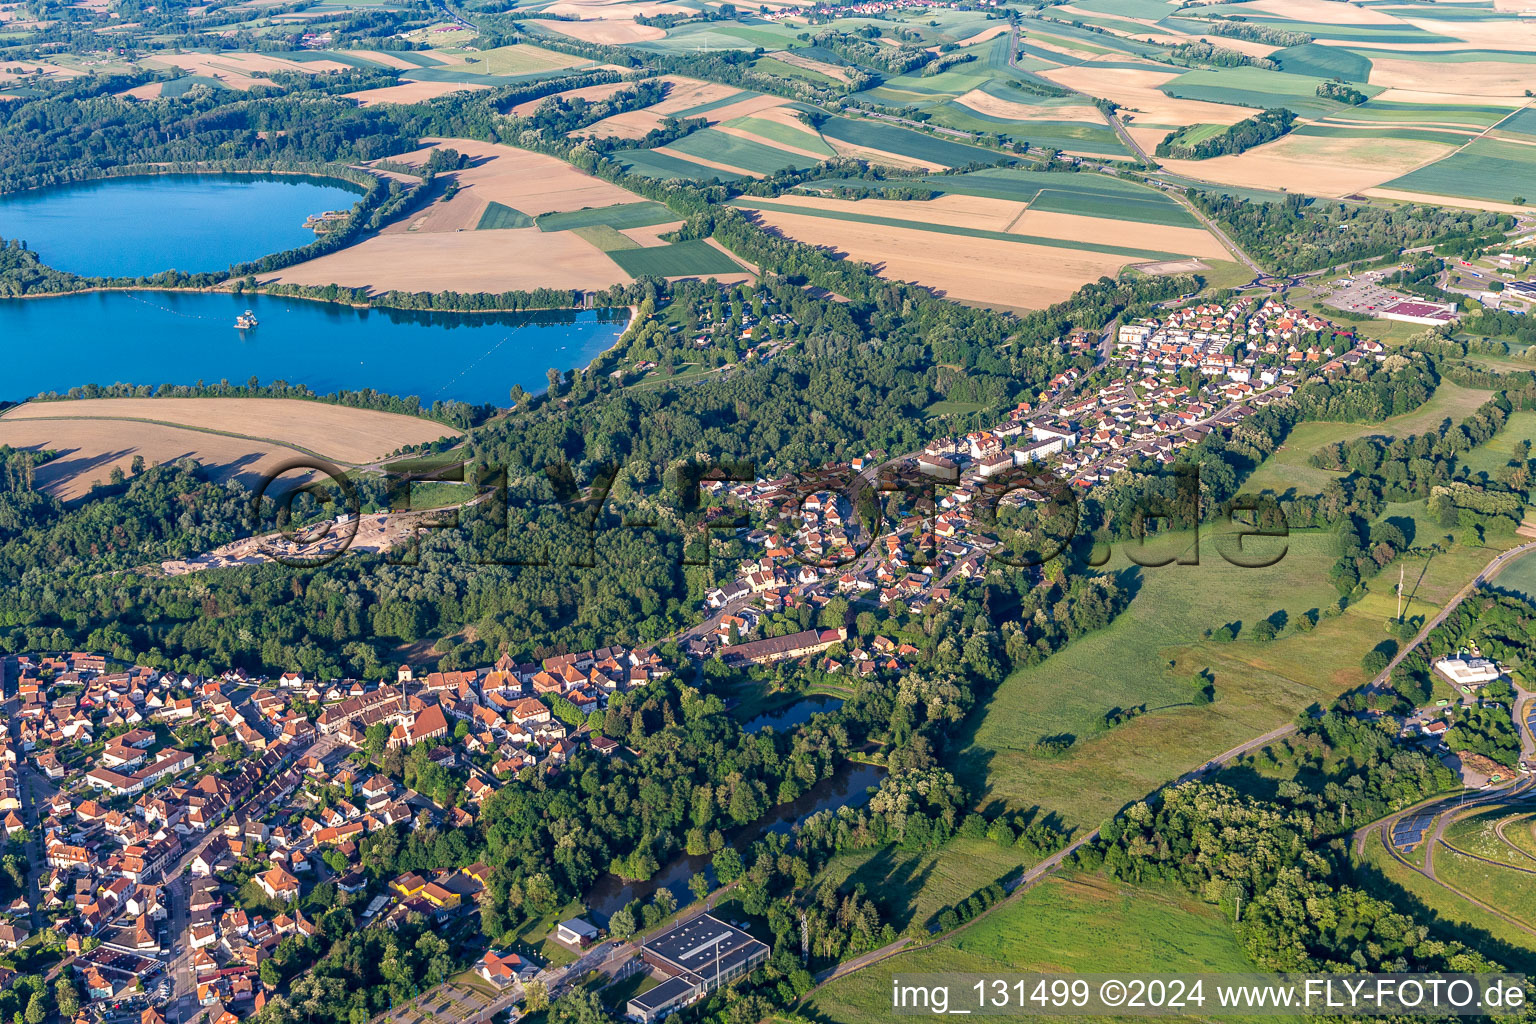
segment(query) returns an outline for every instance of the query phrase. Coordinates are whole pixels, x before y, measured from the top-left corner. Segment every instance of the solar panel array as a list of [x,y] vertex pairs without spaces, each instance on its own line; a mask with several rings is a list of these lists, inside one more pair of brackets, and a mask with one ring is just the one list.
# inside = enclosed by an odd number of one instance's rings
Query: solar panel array
[[1411,852],[1414,847],[1422,841],[1425,833],[1433,822],[1435,815],[1433,811],[1420,811],[1412,815],[1401,818],[1394,824],[1392,834],[1393,844],[1406,852]]

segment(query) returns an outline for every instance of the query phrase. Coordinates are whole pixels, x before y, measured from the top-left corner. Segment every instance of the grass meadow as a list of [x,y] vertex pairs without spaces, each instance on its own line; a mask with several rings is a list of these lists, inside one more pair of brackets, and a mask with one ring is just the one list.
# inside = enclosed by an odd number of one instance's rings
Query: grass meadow
[[[1162,973],[1173,964],[1186,971],[1239,972],[1253,969],[1222,913],[1171,888],[1121,885],[1098,876],[1054,876],[941,943],[899,955],[830,984],[812,996],[805,1010],[811,1019],[850,1024],[873,1024],[892,1020],[890,988],[894,977],[925,973],[963,972],[973,974],[1033,972],[1067,973],[1116,972]],[[1081,1018],[1051,1016],[1064,1022]]]

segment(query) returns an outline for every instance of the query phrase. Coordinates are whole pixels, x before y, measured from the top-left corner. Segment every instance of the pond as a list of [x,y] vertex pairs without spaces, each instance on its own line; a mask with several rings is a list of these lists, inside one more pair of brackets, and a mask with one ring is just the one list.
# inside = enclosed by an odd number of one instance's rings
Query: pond
[[296,175],[156,175],[105,179],[37,189],[0,197],[0,238],[24,240],[48,266],[88,277],[138,277],[173,269],[191,273],[226,270],[229,266],[308,244],[318,236],[303,224],[310,215],[351,208],[360,198],[361,190],[338,180]]
[[[79,385],[244,383],[253,375],[266,384],[278,379],[307,386],[319,394],[367,388],[394,395],[419,397],[425,405],[443,399],[507,407],[514,383],[532,394],[546,390],[546,370],[583,367],[616,342],[628,322],[629,310],[570,310],[505,314],[427,313],[372,309],[298,299],[213,292],[106,291],[47,298],[0,300],[0,352],[6,366],[0,400],[19,401],[43,392],[63,393]],[[235,320],[249,308],[258,326],[237,330]]]
[[[752,843],[770,833],[788,831],[814,813],[843,806],[858,807],[870,800],[869,787],[877,786],[884,774],[884,768],[864,763],[846,762],[832,778],[820,782],[794,801],[772,808],[758,821],[733,831],[727,838],[729,845],[744,852]],[[672,891],[682,906],[693,899],[686,885],[695,873],[703,872],[713,883],[712,854],[694,856],[685,854],[668,863],[646,881],[628,882],[609,872],[600,877],[587,897],[588,908],[599,921],[605,922],[615,912],[635,899],[647,900],[663,886]]]
[[754,732],[770,727],[781,731],[789,727],[805,724],[814,714],[833,711],[841,707],[844,700],[826,695],[809,695],[784,706],[760,714],[743,723],[742,728],[744,732]]

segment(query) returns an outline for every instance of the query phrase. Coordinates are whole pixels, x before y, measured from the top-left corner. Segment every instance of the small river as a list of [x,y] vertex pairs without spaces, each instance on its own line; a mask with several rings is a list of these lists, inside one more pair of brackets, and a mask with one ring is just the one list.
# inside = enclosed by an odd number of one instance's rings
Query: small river
[[[319,394],[367,388],[394,395],[419,397],[425,405],[442,399],[507,406],[514,383],[532,394],[546,390],[546,370],[582,367],[615,343],[627,325],[628,310],[544,311],[514,314],[415,313],[275,297],[208,292],[95,292],[47,298],[0,300],[0,351],[7,372],[0,379],[0,400],[18,401],[46,391],[63,393],[80,384],[244,383],[253,375],[263,383],[279,380],[306,385]],[[249,308],[259,321],[255,329],[237,331],[234,318]]]
[[[858,807],[870,800],[869,788],[879,785],[885,769],[865,763],[847,762],[832,778],[823,780],[795,801],[777,806],[756,822],[733,831],[726,841],[735,848],[743,852],[755,841],[770,833],[788,831],[814,813],[843,806]],[[695,873],[703,872],[713,883],[712,854],[697,856],[684,855],[663,866],[651,879],[641,882],[628,882],[610,873],[601,876],[587,896],[587,904],[594,917],[603,922],[634,899],[647,900],[663,886],[671,890],[682,906],[693,899],[686,886]]]
[[225,271],[229,266],[309,244],[318,236],[303,224],[311,214],[352,208],[362,191],[338,180],[295,175],[212,175],[157,175],[114,178],[42,188],[0,197],[0,238],[24,240],[48,266],[88,277],[139,277],[174,269],[186,272]]

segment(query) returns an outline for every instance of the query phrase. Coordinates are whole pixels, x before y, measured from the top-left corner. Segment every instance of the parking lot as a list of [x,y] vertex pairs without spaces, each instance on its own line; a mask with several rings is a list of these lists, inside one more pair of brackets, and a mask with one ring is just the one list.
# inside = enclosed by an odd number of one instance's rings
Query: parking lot
[[1335,308],[1358,313],[1373,314],[1397,302],[1412,298],[1380,285],[1381,279],[1395,271],[1396,267],[1366,272],[1351,278],[1342,279],[1324,299],[1326,304]]

